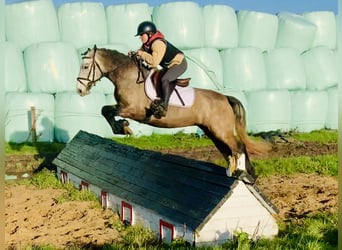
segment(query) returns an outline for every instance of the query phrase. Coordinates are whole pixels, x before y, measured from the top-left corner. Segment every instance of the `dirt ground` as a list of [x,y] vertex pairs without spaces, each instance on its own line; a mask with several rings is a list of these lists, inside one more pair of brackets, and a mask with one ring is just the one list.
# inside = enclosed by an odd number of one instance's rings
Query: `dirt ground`
[[[109,243],[120,238],[119,233],[112,227],[113,219],[118,216],[110,210],[97,209],[92,202],[68,202],[60,204],[56,203],[56,198],[64,191],[51,189],[39,190],[35,188],[12,184],[6,185],[5,194],[5,237],[7,249],[19,249],[27,245],[45,245],[49,244],[63,248],[74,245],[96,249],[104,243]],[[258,178],[256,185],[279,210],[279,219],[288,220],[292,218],[301,218],[309,214],[320,211],[325,212],[337,212],[337,178],[320,176],[315,174],[298,174],[293,176],[280,176],[268,178]],[[283,157],[303,155],[312,156],[326,154],[337,154],[337,143],[330,144],[287,142],[279,142],[274,145],[272,152],[267,157]],[[163,152],[200,160],[211,161],[222,158],[214,147],[207,147],[190,151],[169,150]]]

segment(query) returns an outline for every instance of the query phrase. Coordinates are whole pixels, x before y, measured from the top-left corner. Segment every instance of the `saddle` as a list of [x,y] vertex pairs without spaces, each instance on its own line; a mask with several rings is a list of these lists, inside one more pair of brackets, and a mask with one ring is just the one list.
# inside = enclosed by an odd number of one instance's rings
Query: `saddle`
[[[151,76],[151,80],[153,85],[156,90],[157,94],[157,96],[160,96],[161,92],[161,80],[162,76],[167,72],[163,70],[155,70]],[[188,86],[191,79],[192,78],[185,78],[183,79],[177,79],[175,80],[176,86],[182,87],[186,87]],[[176,92],[179,97],[180,97],[178,91],[175,89]]]

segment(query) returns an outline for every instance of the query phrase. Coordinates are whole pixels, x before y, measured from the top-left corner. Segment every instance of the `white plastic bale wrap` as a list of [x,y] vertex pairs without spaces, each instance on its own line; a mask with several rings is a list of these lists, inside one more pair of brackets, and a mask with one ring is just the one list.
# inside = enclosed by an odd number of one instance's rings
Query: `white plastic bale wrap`
[[295,130],[299,132],[310,132],[314,130],[318,130],[324,128],[325,126],[328,108],[328,96],[327,91],[307,91],[302,90],[300,91],[295,91],[291,92],[292,114],[291,129]]
[[303,17],[305,18],[316,25],[317,29],[317,31],[312,43],[312,47],[321,46],[325,46],[331,49],[335,49],[336,48],[337,40],[337,29],[336,18],[334,13],[330,11],[317,11],[313,12],[309,12],[303,13]]
[[106,15],[104,7],[102,3],[92,2],[76,2],[74,3],[65,3],[60,6],[57,11],[60,30],[61,40],[67,42],[71,42],[76,48],[80,48],[86,46],[93,46],[94,44],[107,43],[107,28]]
[[328,106],[326,122],[325,127],[329,129],[338,129],[338,86],[330,88],[327,90],[328,98]]
[[191,77],[190,86],[193,87],[201,88],[205,89],[220,90],[223,86],[223,80],[222,63],[218,49],[210,48],[203,48],[199,49],[185,50],[184,51],[188,65],[188,69],[181,77]]
[[31,107],[34,107],[36,111],[36,129],[37,141],[44,142],[52,142],[54,139],[54,98],[52,94],[34,93],[7,93],[5,96],[5,142],[11,142],[20,143],[28,141],[32,141],[32,136],[31,132],[32,126],[31,111]]
[[203,47],[204,43],[204,34],[205,32],[203,15],[202,14],[202,10],[198,4],[194,2],[187,1],[181,2],[174,2],[162,4],[159,6],[153,8],[152,18],[156,25],[159,30],[164,34],[166,39],[171,43],[177,47],[183,49],[188,49],[199,48]]
[[[116,120],[123,119],[125,119],[129,121],[129,127],[133,132],[133,136],[136,137],[144,136],[148,136],[152,135],[154,129],[152,126],[142,123],[140,123],[134,120],[126,118],[120,117],[116,117]],[[106,101],[107,105],[112,105],[116,104],[116,102],[113,95],[106,95]],[[107,122],[108,125],[107,125],[110,131],[107,135],[107,137],[122,137],[125,135],[121,135],[113,134],[113,133],[110,127],[108,123]]]
[[246,96],[248,104],[247,120],[248,126],[248,131],[256,133],[260,132],[275,131],[273,130],[289,131],[291,123],[291,97],[289,91],[285,90],[263,90],[261,91],[256,91],[246,92]]
[[238,27],[236,15],[235,10],[229,6],[225,5],[207,5],[202,8],[205,30],[204,47],[210,47],[220,49],[232,48],[237,47],[238,43]]
[[[105,94],[113,94],[115,89],[114,85],[108,78],[104,77],[99,81],[97,82],[95,86],[92,87],[91,92],[97,92]],[[116,50],[127,55],[129,49],[126,45],[120,44],[100,44],[96,46],[99,48],[104,48],[112,50]],[[78,49],[78,54],[80,62],[82,62],[82,54],[87,51],[88,47],[86,47]]]
[[321,47],[316,47],[302,54],[301,56],[304,63],[304,67],[306,75],[307,81],[307,89],[314,90],[322,90],[327,88],[332,87],[338,84],[338,65],[337,56],[335,52],[327,47],[319,46]]
[[151,20],[151,11],[147,3],[138,3],[136,4],[110,5],[106,9],[108,32],[108,42],[116,44],[124,44],[130,48],[130,50],[136,50],[141,47],[141,42],[139,37],[135,37],[137,30],[138,25],[142,22]]
[[6,6],[6,19],[5,26],[6,40],[17,44],[20,48],[22,50],[31,45],[37,43],[49,41],[58,41],[60,38],[57,17],[55,9],[52,0],[36,0],[34,1],[27,1],[18,3],[8,4]]
[[5,52],[4,59],[4,64],[5,68],[4,70],[5,92],[26,92],[27,88],[25,69],[23,58],[23,54],[20,48],[15,44],[10,42],[6,42],[4,52]]
[[223,71],[223,81],[224,87],[235,90],[251,91],[265,89],[266,87],[266,73],[265,64],[262,52],[259,48],[248,47],[246,48],[238,48],[222,50],[220,53],[222,59]]
[[237,16],[239,32],[239,47],[248,47],[248,46],[260,48],[263,52],[264,51],[272,50],[275,46],[277,36],[278,28],[278,20],[277,16],[272,14],[260,12],[252,11],[242,10],[238,12]]
[[29,92],[38,92],[53,93],[67,91],[76,91],[76,81],[79,71],[79,61],[76,50],[71,43],[59,42],[46,42],[32,45],[24,51],[24,60],[26,69],[28,88]]
[[304,63],[304,67],[306,75],[307,83],[307,88],[311,90],[322,90],[327,88],[332,87],[338,84],[338,68],[337,53],[327,47],[319,46],[321,47],[316,47],[309,50],[302,54],[302,59]]
[[278,48],[288,47],[297,48],[299,51],[301,53],[311,48],[317,31],[317,28],[315,24],[306,19],[302,16],[287,12],[279,12],[278,15],[278,22],[279,20],[277,38],[275,47]]
[[77,134],[79,130],[82,130],[102,136],[106,136],[105,132],[108,128],[107,122],[101,114],[102,106],[106,104],[105,94],[95,93],[82,97],[77,94],[74,90],[73,92],[67,92],[57,93],[55,97],[55,139],[59,142],[68,142]]
[[297,49],[293,48],[279,48],[265,53],[265,63],[267,75],[267,89],[286,89],[291,90],[306,89],[306,76],[303,62],[301,57]]

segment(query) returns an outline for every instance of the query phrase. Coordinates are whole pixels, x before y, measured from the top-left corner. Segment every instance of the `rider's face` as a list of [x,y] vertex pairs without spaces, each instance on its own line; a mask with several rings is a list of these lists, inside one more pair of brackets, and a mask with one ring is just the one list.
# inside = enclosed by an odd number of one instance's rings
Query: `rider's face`
[[145,33],[140,36],[141,41],[143,44],[147,42],[148,40],[148,35]]

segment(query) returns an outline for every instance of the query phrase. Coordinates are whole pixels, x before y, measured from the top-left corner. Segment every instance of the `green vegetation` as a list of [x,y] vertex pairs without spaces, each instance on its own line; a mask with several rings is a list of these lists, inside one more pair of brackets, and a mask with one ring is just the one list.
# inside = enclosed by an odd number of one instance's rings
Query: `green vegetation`
[[288,134],[294,139],[300,141],[313,141],[323,143],[336,143],[338,139],[338,134],[336,130],[320,130],[316,131],[313,131],[309,133],[305,133],[291,132]]
[[256,160],[251,160],[256,169],[257,175],[265,177],[275,175],[289,175],[299,173],[303,173],[310,174],[315,173],[326,176],[337,176],[338,172],[338,159],[337,155],[323,155],[319,156],[315,156],[313,157],[305,156],[286,158],[279,158]]
[[18,183],[26,185],[32,185],[40,189],[46,189],[51,188],[56,189],[60,189],[64,190],[62,195],[56,199],[58,203],[61,203],[71,201],[93,201],[97,203],[100,208],[100,204],[97,197],[93,192],[86,190],[80,190],[76,189],[71,183],[63,184],[57,179],[55,173],[44,168],[43,170],[33,175],[33,177],[29,180],[24,180]]
[[213,146],[212,142],[209,138],[205,137],[199,137],[195,135],[189,134],[183,134],[179,134],[169,135],[164,135],[154,134],[150,136],[142,136],[138,138],[133,137],[113,138],[115,141],[142,149],[152,150],[169,149],[185,149],[189,150],[193,148],[209,146]]
[[61,151],[65,146],[65,144],[63,143],[58,143],[54,142],[54,143],[43,142],[33,143],[29,142],[23,143],[14,143],[10,142],[5,144],[5,154],[9,154],[14,155],[18,154],[19,155],[26,155],[44,153],[57,153]]

